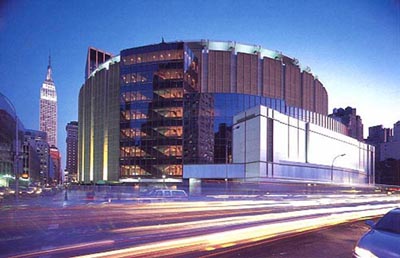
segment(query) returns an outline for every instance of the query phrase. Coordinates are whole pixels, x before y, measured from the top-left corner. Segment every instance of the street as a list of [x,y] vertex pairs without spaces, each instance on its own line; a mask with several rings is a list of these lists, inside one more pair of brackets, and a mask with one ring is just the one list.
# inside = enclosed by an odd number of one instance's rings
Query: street
[[[53,257],[63,256],[102,257],[195,257],[203,256],[281,257],[322,257],[310,255],[305,248],[298,249],[297,243],[314,248],[319,248],[327,251],[336,249],[343,253],[333,257],[350,257],[352,246],[366,228],[362,225],[356,227],[339,225],[369,218],[376,218],[391,209],[399,206],[399,197],[395,195],[312,195],[274,195],[266,196],[262,199],[220,199],[199,201],[142,203],[139,199],[116,202],[100,201],[88,201],[84,202],[72,199],[77,194],[71,194],[68,201],[63,201],[63,192],[57,196],[21,201],[19,205],[3,204],[0,211],[2,217],[0,243],[1,257],[36,257],[40,256]],[[345,242],[346,248],[339,247]],[[331,241],[332,237],[338,241]]]
[[309,258],[319,258],[323,257],[328,258],[349,258],[358,239],[369,229],[364,221],[357,221],[355,222],[347,223],[299,235],[281,239],[276,239],[272,241],[267,241],[255,244],[246,248],[236,249],[229,249],[206,256],[207,257],[218,257],[222,258],[235,257],[264,257],[262,258],[268,257],[275,258],[279,257],[292,258],[304,257]]

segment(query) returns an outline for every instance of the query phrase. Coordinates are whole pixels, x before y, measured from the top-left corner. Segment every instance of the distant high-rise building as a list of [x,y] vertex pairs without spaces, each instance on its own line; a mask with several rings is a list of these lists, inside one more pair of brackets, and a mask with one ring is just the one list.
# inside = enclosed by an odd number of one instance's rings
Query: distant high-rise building
[[346,126],[348,131],[348,135],[353,138],[358,139],[356,140],[362,141],[364,140],[363,133],[363,125],[362,120],[360,116],[356,114],[356,109],[351,107],[348,107],[344,109],[343,108],[335,109],[337,108],[334,109],[332,114],[328,116],[340,122]]
[[47,136],[46,132],[34,130],[26,130],[25,133],[24,138],[25,136],[25,142],[28,142],[30,146],[35,146],[35,149],[38,157],[40,161],[40,168],[38,180],[43,183],[45,184],[47,183],[49,178],[50,178],[49,168],[50,164],[50,160],[49,145],[47,141]]
[[398,121],[398,122],[394,124],[392,132],[393,134],[388,137],[388,141],[381,143],[380,144],[380,161],[382,161],[388,159],[395,159],[400,160],[400,121]]
[[66,129],[67,133],[66,144],[67,151],[66,149],[66,170],[68,173],[69,178],[76,178],[77,171],[78,145],[78,122],[76,121],[71,121],[71,122],[67,124]]
[[383,184],[396,185],[400,185],[400,121],[394,124],[393,129],[389,128],[385,128],[381,125],[374,126],[369,128],[369,134],[367,142],[376,146],[376,183]]
[[388,142],[391,137],[392,137],[393,131],[392,129],[388,128],[383,128],[383,126],[382,125],[379,125],[375,126],[369,127],[369,134],[367,140],[368,143],[376,146],[382,143]]
[[49,176],[52,178],[53,182],[54,183],[59,184],[57,183],[62,183],[63,178],[61,172],[61,155],[57,147],[53,146],[51,146],[50,149],[50,156],[52,160],[54,171],[54,175]]
[[54,82],[52,78],[52,73],[51,60],[49,56],[49,63],[45,80],[42,85],[40,93],[40,131],[43,131],[47,133],[47,139],[50,146],[57,146],[57,97],[56,90]]
[[93,47],[89,47],[88,49],[87,56],[85,71],[85,80],[89,77],[92,72],[101,64],[110,59],[111,59],[112,55],[111,53],[106,52],[102,50],[97,49]]
[[376,146],[376,162],[387,160],[386,159],[400,159],[400,121],[396,122],[393,128],[385,128],[381,125],[374,126],[369,128],[369,135],[366,141],[370,144]]
[[25,132],[23,144],[22,159],[23,167],[22,165],[22,170],[20,175],[23,179],[27,179],[29,178],[31,182],[43,182],[43,178],[41,172],[41,161],[39,152],[37,151],[38,147],[36,146],[36,142],[29,137]]
[[396,142],[400,142],[400,121],[399,121],[395,123],[393,129],[393,139],[392,141]]

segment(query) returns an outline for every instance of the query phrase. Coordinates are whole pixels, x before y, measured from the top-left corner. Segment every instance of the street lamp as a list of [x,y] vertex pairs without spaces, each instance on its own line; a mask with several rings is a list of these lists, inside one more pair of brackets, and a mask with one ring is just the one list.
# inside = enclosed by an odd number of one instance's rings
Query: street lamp
[[16,196],[16,200],[18,203],[19,193],[19,182],[18,163],[19,156],[18,145],[18,130],[19,132],[18,124],[18,120],[17,113],[15,107],[12,103],[6,96],[1,93],[0,94],[7,102],[8,102],[9,106],[13,109],[15,122],[16,123],[15,130],[15,144],[14,163],[14,174],[16,182],[16,191],[15,189]]
[[333,182],[333,169],[334,163],[337,158],[342,157],[346,155],[345,153],[338,155],[333,158],[331,168],[331,182]]
[[164,188],[165,188],[165,181],[166,175],[164,174],[162,175]]

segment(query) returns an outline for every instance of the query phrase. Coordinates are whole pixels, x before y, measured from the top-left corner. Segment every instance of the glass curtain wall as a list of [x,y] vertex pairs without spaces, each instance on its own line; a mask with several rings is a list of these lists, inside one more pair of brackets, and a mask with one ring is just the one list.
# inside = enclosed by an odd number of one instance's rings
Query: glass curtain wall
[[275,109],[284,114],[286,108],[284,100],[244,94],[222,93],[194,93],[185,95],[184,128],[184,164],[197,164],[232,163],[232,133],[233,117],[239,113],[245,110],[258,105],[263,105]]
[[182,178],[183,150],[183,100],[185,92],[194,92],[197,86],[198,62],[190,50],[184,43],[161,43],[161,44],[125,50],[121,52],[121,56],[120,133],[120,178],[161,178],[165,177],[174,178]]

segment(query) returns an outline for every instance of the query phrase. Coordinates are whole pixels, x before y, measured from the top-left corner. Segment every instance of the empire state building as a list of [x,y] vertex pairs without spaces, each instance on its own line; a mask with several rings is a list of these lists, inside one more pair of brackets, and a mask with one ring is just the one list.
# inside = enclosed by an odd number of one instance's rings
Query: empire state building
[[40,130],[47,133],[47,139],[49,146],[57,146],[57,96],[54,82],[52,78],[51,60],[49,56],[49,64],[47,68],[47,72],[45,80],[42,85],[40,92]]

